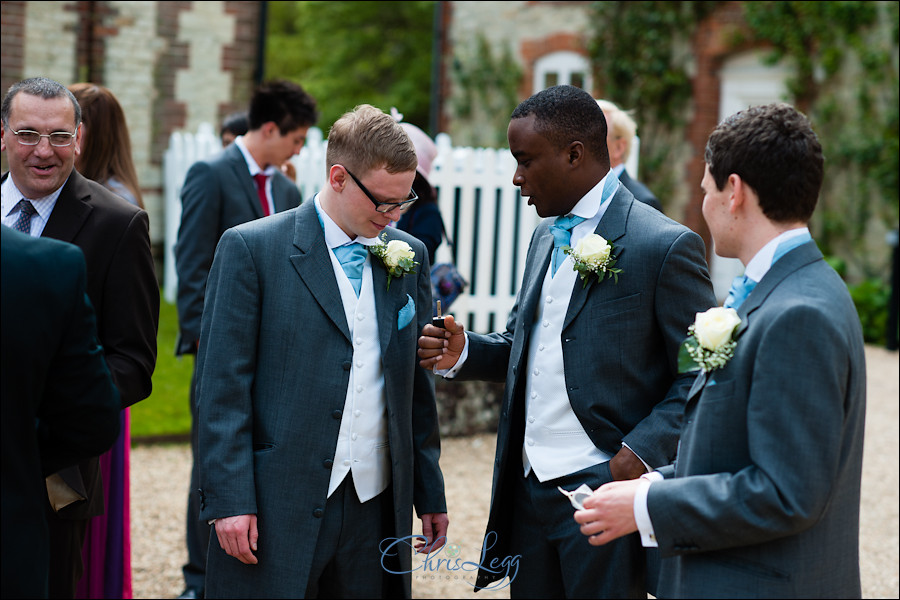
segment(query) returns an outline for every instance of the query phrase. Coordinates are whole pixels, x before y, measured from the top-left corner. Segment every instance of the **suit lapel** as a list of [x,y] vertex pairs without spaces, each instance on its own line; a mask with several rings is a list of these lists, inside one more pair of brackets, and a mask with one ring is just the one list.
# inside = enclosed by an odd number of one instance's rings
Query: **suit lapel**
[[84,178],[73,170],[61,192],[41,236],[60,240],[68,242],[72,242],[86,222],[93,209],[89,202],[90,194],[86,187]]
[[298,274],[322,309],[346,337],[350,341],[350,334],[338,286],[325,242],[323,230],[316,213],[314,202],[308,202],[300,206],[296,212],[293,243],[298,252],[290,256],[290,260]]
[[[391,280],[394,292],[387,290],[388,280],[387,271],[380,259],[370,253],[370,257],[375,303],[378,319],[379,340],[382,356],[387,356],[387,349],[396,325],[397,314],[400,307],[395,307],[395,302],[391,300],[396,296],[396,290],[401,288],[400,281],[395,278]],[[389,241],[392,236],[388,233],[387,240]]]
[[237,178],[240,182],[242,189],[242,196],[248,201],[253,212],[256,218],[264,217],[255,182],[249,171],[249,168],[243,154],[240,149],[236,144],[232,144],[224,151],[227,159],[232,168],[237,174]]
[[[609,200],[610,204],[594,232],[612,244],[625,235],[629,212],[634,201],[631,195],[624,186],[620,185],[615,195]],[[590,293],[607,294],[604,290],[612,283],[606,280],[599,282],[595,279],[586,288],[579,275],[575,282],[565,320],[563,329],[568,327],[584,307]],[[626,250],[623,246],[616,245],[613,252],[617,258]],[[602,288],[597,292],[593,292],[596,287]]]
[[535,239],[533,251],[533,259],[525,271],[518,312],[518,318],[524,325],[524,331],[526,338],[530,333],[540,293],[550,262],[554,242],[553,237],[548,228],[544,228],[540,234]]

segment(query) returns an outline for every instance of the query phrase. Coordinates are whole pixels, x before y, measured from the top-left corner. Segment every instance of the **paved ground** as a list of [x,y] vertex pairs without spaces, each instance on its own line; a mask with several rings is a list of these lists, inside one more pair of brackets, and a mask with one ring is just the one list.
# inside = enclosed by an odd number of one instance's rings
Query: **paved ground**
[[[867,350],[868,386],[868,403],[861,513],[861,567],[864,598],[899,598],[898,573],[900,569],[900,521],[898,517],[900,494],[898,456],[900,452],[898,354],[870,346]],[[184,545],[185,494],[188,487],[190,454],[187,445],[138,445],[131,453],[134,598],[175,598],[182,589],[181,568],[186,556]],[[446,480],[451,526],[448,537],[459,549],[460,562],[478,561],[490,494],[494,439],[492,434],[471,437],[444,439],[441,461]],[[508,589],[470,593],[475,574],[463,571],[449,571],[445,565],[426,564],[420,560],[413,564],[422,568],[414,574],[413,593],[416,598],[508,598]]]

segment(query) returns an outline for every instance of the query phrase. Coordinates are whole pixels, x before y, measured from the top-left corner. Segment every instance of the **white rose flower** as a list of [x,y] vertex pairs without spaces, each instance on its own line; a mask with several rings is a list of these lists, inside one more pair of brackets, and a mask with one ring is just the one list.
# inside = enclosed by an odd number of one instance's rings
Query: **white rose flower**
[[406,242],[399,240],[392,240],[387,245],[385,252],[385,260],[389,265],[394,266],[398,265],[403,258],[413,259],[415,255],[410,246]]
[[716,350],[721,348],[731,340],[732,334],[741,321],[736,311],[732,308],[713,307],[702,313],[697,313],[694,325],[695,336],[700,346],[708,350]]
[[574,252],[579,259],[590,264],[600,264],[608,259],[610,252],[610,246],[604,238],[596,234],[589,234],[580,239],[574,248]]

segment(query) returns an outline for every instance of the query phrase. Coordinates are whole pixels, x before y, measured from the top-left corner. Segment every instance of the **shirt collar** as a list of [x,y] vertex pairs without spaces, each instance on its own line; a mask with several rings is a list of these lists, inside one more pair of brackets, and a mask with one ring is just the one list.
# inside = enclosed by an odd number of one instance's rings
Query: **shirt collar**
[[[11,172],[0,188],[0,213],[5,220],[24,197],[13,181]],[[34,207],[38,215],[46,222],[49,218],[61,192],[65,185],[65,183],[52,193],[44,197],[36,199],[28,199]]]
[[[575,206],[570,213],[584,218],[587,220],[594,220],[598,222],[606,210],[609,205],[609,200],[614,195],[619,183],[616,177],[612,172],[608,172],[606,176],[602,179],[589,191],[582,198]],[[610,178],[617,180],[614,182],[610,181],[611,191],[606,199],[604,198],[603,191],[607,183]]]
[[771,240],[760,249],[747,265],[744,274],[749,278],[757,282],[761,281],[773,264],[773,260],[776,250],[781,243],[804,234],[810,235],[808,227],[802,227],[783,232]]
[[379,244],[380,240],[376,238],[366,238],[359,236],[351,238],[338,226],[322,207],[319,194],[316,194],[314,201],[318,217],[324,231],[326,245],[330,250],[354,242],[358,242],[366,246]]
[[250,153],[245,144],[242,136],[238,136],[233,142],[240,150],[248,167],[249,171],[252,176],[262,173],[270,177],[274,175],[277,170],[274,165],[270,165],[264,170],[259,166]]

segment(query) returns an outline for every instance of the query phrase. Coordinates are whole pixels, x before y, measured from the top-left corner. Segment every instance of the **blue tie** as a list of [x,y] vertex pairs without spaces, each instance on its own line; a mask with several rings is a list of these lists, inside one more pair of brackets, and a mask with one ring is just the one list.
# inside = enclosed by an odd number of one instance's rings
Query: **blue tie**
[[571,238],[571,230],[586,219],[575,215],[569,215],[562,217],[557,217],[554,223],[549,229],[554,238],[554,248],[552,256],[552,273],[554,277],[560,265],[565,259],[565,254],[562,249],[563,246],[568,246]]
[[18,204],[20,211],[17,219],[13,224],[12,228],[26,234],[30,234],[31,224],[31,217],[37,212],[31,202],[23,198]]
[[350,281],[358,298],[361,286],[363,268],[367,255],[367,249],[362,243],[354,242],[332,249],[341,264],[343,269]]
[[736,309],[740,306],[758,283],[745,275],[734,277],[728,296],[724,303],[724,308],[732,308]]
[[[733,281],[727,298],[724,303],[724,308],[738,308],[752,291],[758,283],[744,275],[736,277]],[[788,252],[799,246],[804,244],[812,239],[809,233],[804,233],[784,241],[778,245],[773,256],[772,265]]]

